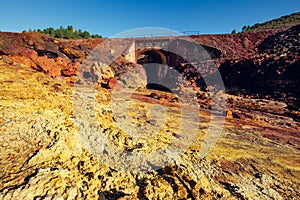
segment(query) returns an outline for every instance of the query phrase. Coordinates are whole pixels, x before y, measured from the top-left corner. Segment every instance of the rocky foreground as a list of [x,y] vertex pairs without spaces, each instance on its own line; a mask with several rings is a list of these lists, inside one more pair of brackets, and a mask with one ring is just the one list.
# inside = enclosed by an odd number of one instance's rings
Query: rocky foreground
[[[78,90],[41,73],[37,73],[29,68],[18,64],[11,65],[1,61],[1,194],[1,199],[83,199],[199,199],[203,198],[218,199],[295,199],[299,196],[300,175],[299,124],[288,118],[282,121],[290,126],[276,126],[266,122],[259,122],[252,120],[241,120],[227,116],[221,136],[208,155],[200,159],[196,155],[201,149],[201,143],[207,131],[210,121],[210,114],[203,111],[196,137],[183,155],[181,159],[160,169],[141,172],[118,170],[104,164],[100,157],[93,153],[98,146],[86,148],[74,120],[78,115],[78,109],[86,110],[88,105],[81,101],[87,97],[77,95],[88,95],[88,92],[73,92]],[[136,140],[131,138],[117,126],[113,116],[109,109],[111,105],[111,93],[107,90],[96,91],[95,99],[97,110],[96,115],[98,126],[98,131],[103,133],[116,145],[120,148],[134,151],[151,151],[163,147],[175,138],[184,137],[176,134],[176,126],[180,120],[180,111],[178,107],[165,106],[169,111],[167,124],[160,132],[158,137],[153,136],[148,139],[150,134],[147,130],[152,130],[159,120],[159,116],[153,119],[147,114],[147,107],[153,106],[153,102],[145,100],[132,99],[133,108],[129,110],[129,115],[133,121],[133,125],[143,124],[141,128],[148,128]],[[145,90],[136,96],[146,96]],[[258,117],[266,117],[262,112]],[[82,105],[78,106],[78,100]]]
[[[101,40],[68,41],[58,40],[37,34],[18,34],[6,33],[0,34],[0,94],[0,199],[297,199],[300,195],[300,157],[299,90],[297,86],[300,78],[294,73],[299,72],[299,36],[299,26],[278,33],[269,31],[254,34],[215,36],[214,41],[225,42],[218,47],[222,55],[215,60],[224,78],[227,94],[215,94],[226,101],[225,113],[214,112],[209,108],[214,94],[194,88],[197,98],[197,112],[189,102],[179,102],[176,95],[168,92],[142,88],[137,90],[119,89],[113,84],[118,78],[116,71],[137,66],[128,63],[114,63],[117,67],[106,73],[108,81],[105,87],[93,88],[75,84],[80,74],[79,66],[86,56]],[[207,46],[217,48],[208,35],[194,39]],[[236,45],[227,46],[227,42],[239,41]],[[271,81],[263,83],[265,77],[272,77]],[[249,81],[247,85],[242,84],[245,77]],[[212,130],[218,130],[217,134],[210,135]],[[277,93],[272,93],[272,87],[277,88]],[[183,132],[178,126],[182,122]],[[200,116],[195,119],[195,111]],[[287,83],[288,89],[282,85]]]

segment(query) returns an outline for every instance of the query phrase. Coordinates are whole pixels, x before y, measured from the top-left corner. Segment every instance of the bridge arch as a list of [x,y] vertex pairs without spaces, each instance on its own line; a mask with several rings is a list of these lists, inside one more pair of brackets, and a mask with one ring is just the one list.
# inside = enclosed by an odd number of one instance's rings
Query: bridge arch
[[173,68],[181,62],[174,64],[178,61],[183,59],[182,58],[178,59],[179,56],[171,52],[166,51],[162,49],[156,48],[144,48],[137,51],[137,63],[142,65],[145,69],[147,80],[147,89],[154,89],[169,92],[176,87],[177,78],[181,73],[175,73],[176,69]]
[[[137,40],[136,43],[135,55],[136,63],[143,65],[146,73],[147,81],[147,88],[163,90],[161,86],[166,86],[171,89],[179,88],[178,86],[183,84],[197,84],[197,86],[205,88],[206,86],[203,81],[202,77],[191,63],[195,63],[199,65],[204,74],[210,73],[209,69],[214,59],[221,58],[222,52],[218,49],[208,46],[196,44],[183,40],[167,40],[157,39],[159,40],[151,41]],[[187,60],[183,57],[187,52],[191,60]]]
[[167,62],[167,58],[163,51],[162,50],[155,48],[148,48],[140,51],[138,51],[137,62],[137,63],[141,64],[150,63],[157,63],[165,65],[169,64]]

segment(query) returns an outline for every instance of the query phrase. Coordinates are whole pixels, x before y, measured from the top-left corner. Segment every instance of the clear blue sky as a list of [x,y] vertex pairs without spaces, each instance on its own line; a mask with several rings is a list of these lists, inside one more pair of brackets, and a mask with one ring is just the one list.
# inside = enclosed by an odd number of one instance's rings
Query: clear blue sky
[[79,28],[108,37],[126,30],[143,27],[159,27],[166,28],[178,31],[198,30],[202,33],[228,33],[235,29],[239,32],[243,25],[251,25],[295,12],[300,12],[300,0],[208,0],[204,1],[198,0],[147,0],[149,1],[111,0],[100,1],[92,0],[50,0],[46,1],[42,0],[5,0],[1,2],[0,23],[0,31],[7,31],[20,32],[23,30],[51,27],[57,28],[61,26],[73,25],[75,28]]

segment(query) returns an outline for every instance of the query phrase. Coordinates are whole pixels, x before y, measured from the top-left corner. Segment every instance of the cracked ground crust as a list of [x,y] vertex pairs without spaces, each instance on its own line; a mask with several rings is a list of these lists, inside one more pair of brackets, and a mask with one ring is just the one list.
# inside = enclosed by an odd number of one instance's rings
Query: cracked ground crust
[[[279,128],[266,124],[260,124],[233,119],[226,119],[225,133],[205,159],[200,159],[195,156],[195,152],[201,148],[201,133],[183,156],[181,163],[177,163],[158,170],[145,173],[137,173],[125,171],[119,171],[105,165],[82,145],[78,132],[73,122],[74,115],[72,105],[72,88],[41,73],[37,73],[25,67],[0,63],[0,190],[0,199],[292,199],[300,196],[300,150],[291,145],[263,137],[262,134],[275,135],[287,132],[291,135],[296,134],[299,130]],[[108,126],[113,120],[111,114],[104,112],[97,117],[99,121],[103,123],[103,128],[116,129]],[[125,144],[124,148],[134,148],[136,144],[124,143],[126,136],[122,135],[114,135],[116,144]],[[109,99],[109,92],[104,90],[99,92],[100,107],[106,104]],[[146,116],[145,109],[140,108],[133,111]],[[204,118],[199,129],[207,126],[207,122]],[[151,102],[138,102],[146,108]],[[179,136],[166,134],[166,139]],[[131,114],[134,119],[139,120],[137,115]],[[145,119],[144,123],[154,123]],[[175,111],[177,106],[170,106]],[[146,152],[147,145],[143,148]]]

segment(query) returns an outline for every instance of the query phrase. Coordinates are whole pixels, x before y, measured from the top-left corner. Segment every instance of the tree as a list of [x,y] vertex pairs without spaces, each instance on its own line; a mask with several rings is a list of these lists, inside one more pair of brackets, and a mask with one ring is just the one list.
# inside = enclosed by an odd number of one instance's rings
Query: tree
[[78,38],[83,38],[83,31],[80,29],[78,29],[77,34],[78,34]]
[[245,31],[247,27],[245,24],[242,28],[242,32],[246,32]]
[[54,37],[61,38],[65,37],[64,36],[63,30],[62,29],[59,29],[55,30],[55,32]]
[[74,29],[72,25],[68,25],[67,28],[68,31],[73,31],[73,29]]
[[231,33],[232,34],[236,34],[236,30],[234,28]]
[[86,38],[90,38],[90,33],[86,31],[84,31],[82,35],[83,35],[83,38],[88,39]]
[[242,28],[242,32],[247,32],[251,30],[251,28],[248,24],[248,26],[244,25]]
[[49,36],[54,36],[55,35],[55,31],[54,28],[50,27],[45,29],[41,32],[43,33],[51,35]]
[[[90,33],[86,31],[82,31],[81,29],[76,30],[72,25],[69,25],[65,28],[61,26],[57,29],[51,28],[53,27],[46,28],[42,30],[41,29],[33,30],[29,29],[29,32],[38,32],[50,35],[50,36],[58,38],[64,38],[68,39],[73,38],[71,39],[90,38],[102,38],[102,36],[97,34],[90,34]],[[22,31],[25,32],[27,31]]]

